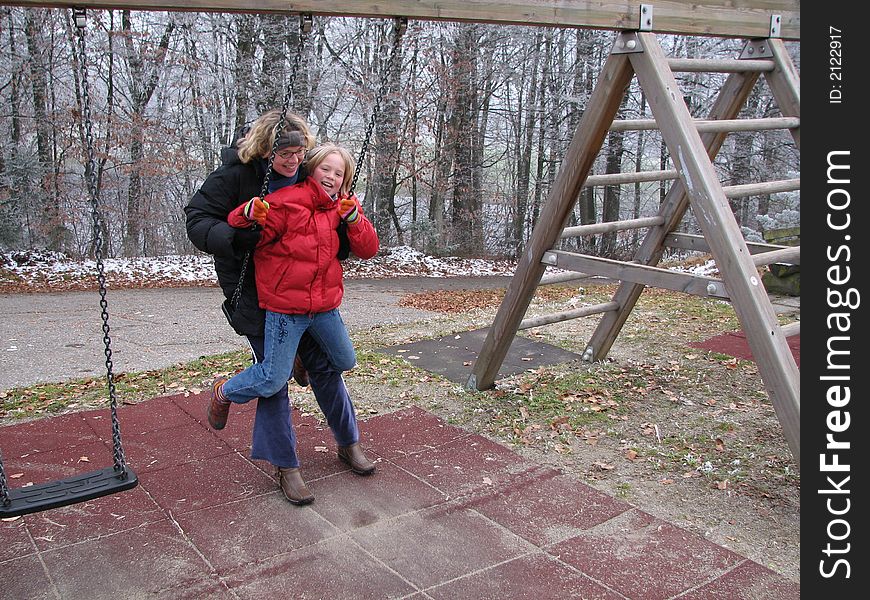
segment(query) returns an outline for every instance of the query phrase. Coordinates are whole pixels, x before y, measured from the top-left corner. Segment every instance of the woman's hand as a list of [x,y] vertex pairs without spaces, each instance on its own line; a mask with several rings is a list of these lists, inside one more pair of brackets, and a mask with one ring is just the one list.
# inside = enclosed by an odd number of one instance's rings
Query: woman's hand
[[269,203],[258,197],[254,197],[246,203],[243,212],[245,218],[249,221],[256,222],[261,226],[265,225],[266,219],[270,208]]

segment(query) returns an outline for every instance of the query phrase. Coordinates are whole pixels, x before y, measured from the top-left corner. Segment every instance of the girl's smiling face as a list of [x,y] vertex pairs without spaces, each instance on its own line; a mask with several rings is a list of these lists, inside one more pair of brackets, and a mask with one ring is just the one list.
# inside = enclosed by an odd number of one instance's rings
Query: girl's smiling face
[[314,170],[313,176],[330,196],[335,196],[341,189],[344,180],[345,166],[343,158],[336,152],[330,152]]

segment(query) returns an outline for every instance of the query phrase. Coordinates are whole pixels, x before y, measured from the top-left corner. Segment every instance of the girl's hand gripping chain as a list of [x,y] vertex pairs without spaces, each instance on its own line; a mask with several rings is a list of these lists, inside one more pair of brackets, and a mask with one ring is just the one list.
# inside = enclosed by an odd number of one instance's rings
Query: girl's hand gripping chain
[[348,197],[343,197],[339,200],[338,211],[341,218],[349,224],[352,225],[358,221],[360,216],[358,208],[357,200],[355,195]]

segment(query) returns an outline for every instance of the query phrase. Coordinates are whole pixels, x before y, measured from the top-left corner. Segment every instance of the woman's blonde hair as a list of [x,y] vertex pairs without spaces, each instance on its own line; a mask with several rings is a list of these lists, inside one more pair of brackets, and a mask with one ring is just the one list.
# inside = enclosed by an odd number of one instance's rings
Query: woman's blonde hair
[[308,153],[303,164],[307,173],[311,176],[318,165],[323,162],[329,154],[336,153],[341,157],[344,162],[345,167],[344,178],[341,187],[339,191],[341,195],[348,195],[350,192],[350,187],[353,180],[356,168],[356,162],[354,158],[348,150],[342,147],[332,143],[322,143]]
[[[239,159],[244,163],[248,163],[255,159],[270,157],[276,135],[275,129],[280,119],[281,111],[276,108],[259,117],[253,124],[249,132],[238,143],[238,149]],[[299,132],[304,139],[304,147],[309,150],[314,144],[314,138],[304,120],[297,115],[287,112],[281,133],[285,135],[294,132]]]

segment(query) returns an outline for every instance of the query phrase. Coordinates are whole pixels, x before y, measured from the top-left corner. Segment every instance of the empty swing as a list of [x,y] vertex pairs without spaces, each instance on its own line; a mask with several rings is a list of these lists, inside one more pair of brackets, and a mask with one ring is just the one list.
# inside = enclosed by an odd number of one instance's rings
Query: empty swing
[[113,456],[113,466],[42,484],[9,489],[3,463],[0,455],[0,518],[13,517],[79,503],[133,488],[138,484],[138,479],[126,463],[121,437],[112,367],[112,356],[103,259],[102,218],[99,207],[99,191],[97,187],[87,80],[86,76],[84,32],[86,19],[84,9],[73,8],[73,13],[78,41],[82,87],[82,99],[87,151],[85,173],[91,203],[96,265],[99,288],[106,370],[112,426]]

